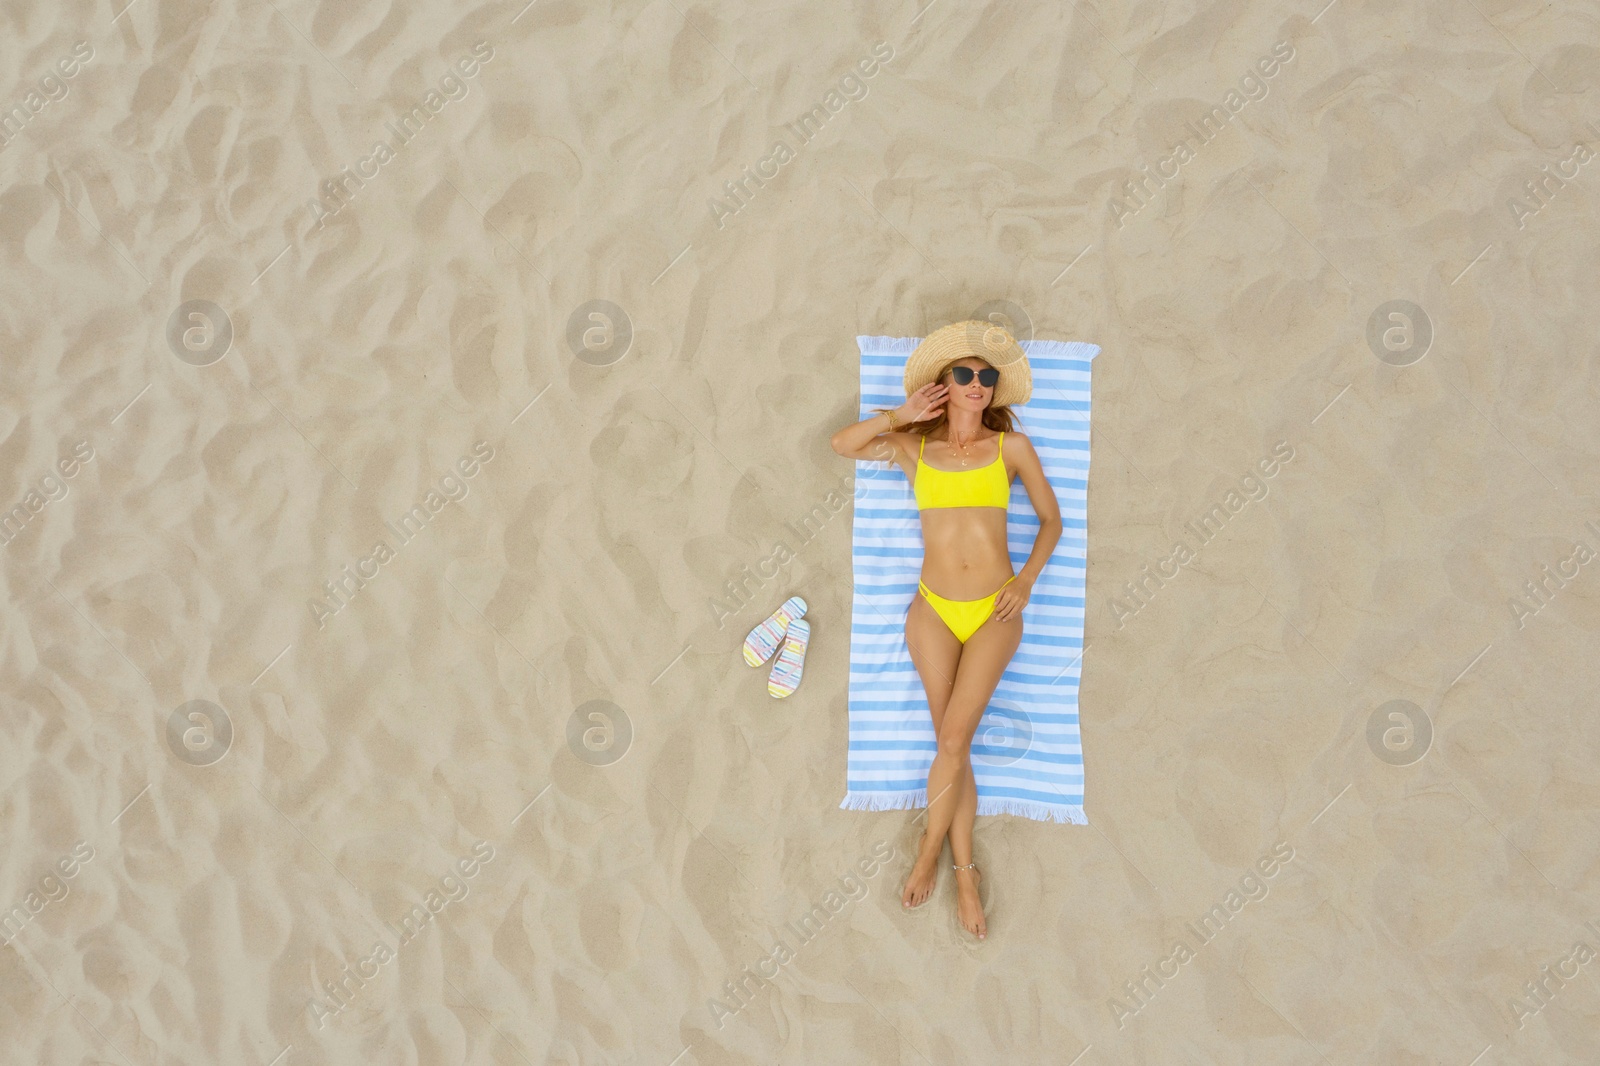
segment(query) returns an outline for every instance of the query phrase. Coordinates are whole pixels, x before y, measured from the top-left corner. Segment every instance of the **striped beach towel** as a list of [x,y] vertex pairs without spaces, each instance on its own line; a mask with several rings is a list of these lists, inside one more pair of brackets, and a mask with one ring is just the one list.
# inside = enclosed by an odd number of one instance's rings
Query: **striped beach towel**
[[[1037,820],[1087,824],[1077,698],[1083,645],[1087,535],[1086,493],[1090,459],[1091,361],[1100,349],[1091,343],[1024,341],[1035,383],[1029,404],[1012,408],[1037,452],[1061,507],[1064,531],[1023,612],[1024,636],[979,724],[972,748],[979,814],[1012,814]],[[913,665],[904,638],[905,613],[916,590],[923,554],[919,517],[908,479],[894,463],[857,462],[852,545],[854,584],[848,700],[849,736],[845,810],[909,809],[926,806],[926,775],[937,749],[922,682]],[[903,367],[921,338],[861,336],[861,417],[904,402]],[[1027,561],[1040,526],[1021,480],[1014,482],[1007,522],[1008,547],[1015,571]]]

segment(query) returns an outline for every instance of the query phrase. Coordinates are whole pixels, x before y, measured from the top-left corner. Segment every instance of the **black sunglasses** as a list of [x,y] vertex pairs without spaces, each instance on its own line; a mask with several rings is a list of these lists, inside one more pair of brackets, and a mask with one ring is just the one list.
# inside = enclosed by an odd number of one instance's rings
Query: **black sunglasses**
[[954,366],[950,371],[953,381],[960,386],[970,384],[975,374],[980,385],[987,388],[995,387],[999,379],[999,369],[988,367],[978,370],[965,366]]

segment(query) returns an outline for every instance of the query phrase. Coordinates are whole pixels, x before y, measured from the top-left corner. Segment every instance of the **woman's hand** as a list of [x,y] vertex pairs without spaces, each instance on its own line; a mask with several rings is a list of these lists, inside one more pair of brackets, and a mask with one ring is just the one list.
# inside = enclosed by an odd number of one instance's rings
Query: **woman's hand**
[[937,382],[930,382],[914,392],[896,412],[897,420],[908,423],[921,421],[937,416],[943,408],[947,395],[947,387]]
[[1000,590],[996,597],[993,617],[1001,621],[1009,621],[1013,618],[1020,618],[1023,609],[1029,601],[1034,583],[1033,579],[1020,575]]
[[[861,462],[901,462],[900,446],[892,440],[874,416],[851,423],[834,433],[830,439],[830,445],[837,454]],[[936,383],[930,383],[918,389],[890,414],[890,425],[897,429],[911,423],[935,417],[942,411],[946,400],[947,387]]]

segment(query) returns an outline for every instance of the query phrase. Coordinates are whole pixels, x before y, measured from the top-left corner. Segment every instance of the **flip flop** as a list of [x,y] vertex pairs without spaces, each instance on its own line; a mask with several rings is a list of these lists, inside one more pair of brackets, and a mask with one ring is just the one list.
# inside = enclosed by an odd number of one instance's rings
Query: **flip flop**
[[775,662],[769,677],[769,694],[775,698],[785,698],[794,693],[801,680],[805,656],[809,641],[810,627],[807,621],[796,619],[789,624],[782,651]]
[[794,596],[787,600],[771,615],[752,629],[743,643],[743,658],[752,667],[758,666],[770,659],[778,647],[791,623],[805,614],[808,605],[800,596]]

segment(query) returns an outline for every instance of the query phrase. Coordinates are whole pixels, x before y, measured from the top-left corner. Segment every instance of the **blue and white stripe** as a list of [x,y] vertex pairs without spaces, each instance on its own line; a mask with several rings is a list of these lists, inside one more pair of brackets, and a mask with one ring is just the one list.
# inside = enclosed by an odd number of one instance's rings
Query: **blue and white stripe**
[[[1086,492],[1090,458],[1091,363],[1100,347],[1082,342],[1023,341],[1035,382],[1030,403],[1012,409],[1036,449],[1062,511],[1064,531],[1023,612],[1024,635],[978,727],[972,750],[979,814],[1008,813],[1038,820],[1087,824],[1083,806],[1084,776],[1078,717],[1078,693],[1083,640],[1087,541]],[[919,518],[909,481],[894,463],[857,463],[852,552],[854,587],[852,622],[846,810],[916,809],[926,805],[926,775],[937,747],[924,691],[904,640],[904,615],[916,591],[923,555]],[[921,339],[861,336],[861,416],[904,403],[904,364]],[[1040,524],[1020,480],[1013,482],[1006,529],[1013,570],[1020,570],[1031,552]]]

